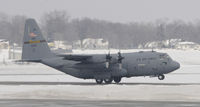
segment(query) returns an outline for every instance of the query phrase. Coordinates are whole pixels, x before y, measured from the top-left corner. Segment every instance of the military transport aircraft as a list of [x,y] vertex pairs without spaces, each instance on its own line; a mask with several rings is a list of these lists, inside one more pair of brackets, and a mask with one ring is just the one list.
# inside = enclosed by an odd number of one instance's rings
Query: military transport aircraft
[[93,54],[89,55],[77,55],[69,54],[71,55],[64,54],[58,55],[51,52],[49,46],[48,48],[47,42],[44,38],[35,20],[33,19],[27,19],[25,25],[24,37],[23,42],[22,61],[32,62],[36,62],[41,63],[65,73],[78,78],[87,79],[95,79],[97,84],[101,84],[103,81],[107,84],[110,84],[114,80],[115,83],[119,83],[123,77],[128,77],[126,78],[137,76],[153,76],[158,77],[159,80],[163,80],[165,77],[164,75],[180,68],[180,64],[177,62],[171,59],[169,55],[165,53],[161,53],[153,51],[142,52],[126,53],[110,54],[111,53],[105,54],[101,54],[97,55]]

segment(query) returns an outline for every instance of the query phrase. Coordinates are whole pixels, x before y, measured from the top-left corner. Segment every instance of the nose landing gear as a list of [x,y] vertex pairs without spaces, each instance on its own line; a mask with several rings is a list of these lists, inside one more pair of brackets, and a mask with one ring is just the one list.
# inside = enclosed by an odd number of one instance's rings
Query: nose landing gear
[[159,80],[164,80],[165,78],[166,77],[162,74],[158,75],[158,77]]

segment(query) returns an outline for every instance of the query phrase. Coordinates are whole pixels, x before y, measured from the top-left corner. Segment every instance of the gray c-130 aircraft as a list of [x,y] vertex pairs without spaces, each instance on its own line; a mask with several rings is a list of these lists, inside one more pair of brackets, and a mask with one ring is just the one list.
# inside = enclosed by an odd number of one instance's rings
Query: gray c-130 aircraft
[[163,80],[165,77],[164,75],[180,68],[180,64],[176,61],[172,60],[168,54],[153,51],[126,53],[110,54],[111,53],[105,54],[97,54],[85,55],[61,54],[61,55],[51,52],[49,46],[48,48],[47,42],[44,38],[41,32],[39,27],[34,19],[26,19],[25,26],[23,42],[22,57],[22,61],[31,62],[36,62],[41,63],[65,73],[78,78],[87,79],[95,79],[97,84],[101,84],[104,82],[109,85],[114,80],[115,83],[119,83],[123,77],[127,77],[127,78],[131,77],[140,76],[153,76],[158,77],[159,80]]

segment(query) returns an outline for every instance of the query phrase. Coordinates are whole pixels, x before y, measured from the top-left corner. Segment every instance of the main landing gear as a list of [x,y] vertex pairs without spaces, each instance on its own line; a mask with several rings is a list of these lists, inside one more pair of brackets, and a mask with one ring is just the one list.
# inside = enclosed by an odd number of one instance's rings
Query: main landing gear
[[162,74],[158,75],[158,77],[159,80],[164,80],[165,78],[166,77]]
[[96,83],[98,84],[102,84],[104,80],[105,84],[111,84],[114,79],[115,84],[116,83],[120,83],[121,79],[121,77],[113,77],[115,78],[102,79],[96,79]]
[[107,78],[109,79],[104,79],[104,82],[107,84],[111,84],[113,80],[113,78]]
[[115,83],[119,83],[121,81],[121,77],[115,77],[114,79]]
[[104,79],[96,79],[96,83],[98,84],[102,84],[103,80]]

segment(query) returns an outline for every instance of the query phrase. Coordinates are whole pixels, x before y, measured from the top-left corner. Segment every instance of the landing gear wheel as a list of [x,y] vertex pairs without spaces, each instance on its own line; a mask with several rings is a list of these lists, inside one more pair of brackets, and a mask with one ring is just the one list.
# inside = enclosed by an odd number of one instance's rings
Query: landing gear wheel
[[112,83],[113,79],[111,78],[107,78],[109,79],[104,79],[104,81],[107,85],[108,84]]
[[166,77],[162,74],[160,75],[158,75],[158,79],[160,80],[164,80],[165,78]]
[[114,81],[115,83],[119,83],[121,81],[121,77],[114,77]]
[[98,84],[102,84],[103,80],[104,79],[96,79],[96,83]]

